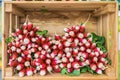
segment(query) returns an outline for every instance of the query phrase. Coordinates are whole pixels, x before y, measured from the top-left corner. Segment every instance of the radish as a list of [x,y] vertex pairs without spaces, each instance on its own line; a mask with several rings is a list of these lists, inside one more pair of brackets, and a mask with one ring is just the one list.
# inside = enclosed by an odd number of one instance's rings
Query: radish
[[64,63],[60,63],[59,66],[61,68],[65,68],[67,65]]
[[67,39],[68,42],[73,42],[74,39],[72,38]]
[[46,57],[48,58],[52,58],[51,57],[49,53],[46,53]]
[[62,59],[61,59],[63,63],[68,63],[68,61],[69,61],[67,57],[62,57]]
[[80,28],[79,26],[75,26],[75,32],[78,32]]
[[33,26],[34,25],[30,22],[28,22],[27,30],[30,31],[32,30]]
[[29,33],[32,38],[35,34],[34,31],[30,31],[30,33]]
[[7,52],[9,54],[13,51],[10,49],[8,49]]
[[17,48],[16,52],[20,54],[21,53],[21,49]]
[[104,63],[105,66],[106,63],[106,59],[102,57],[100,57],[99,61],[103,63]]
[[18,62],[23,63],[26,61],[21,57],[18,57],[17,60]]
[[79,46],[83,46],[84,44],[81,42],[78,43]]
[[38,47],[38,50],[41,51],[43,49],[40,47]]
[[75,61],[80,61],[80,57],[78,56],[76,56],[75,59]]
[[25,50],[26,48],[26,46],[21,46],[21,48],[20,46],[21,50]]
[[63,51],[59,51],[57,56],[62,57],[63,53]]
[[12,61],[13,60],[16,60],[18,56],[18,55],[15,51],[11,56]]
[[43,61],[44,60],[46,59],[46,55],[41,54],[40,57]]
[[88,41],[85,45],[86,48],[90,48],[91,45]]
[[36,42],[36,38],[31,38],[32,43],[33,42]]
[[26,71],[26,75],[28,76],[32,76],[33,74],[33,72],[31,68],[27,68]]
[[15,45],[16,47],[20,47],[21,45],[19,41],[16,41]]
[[102,70],[100,69],[96,69],[96,73],[98,74],[102,74]]
[[37,52],[37,48],[31,48],[31,52],[35,52],[33,53]]
[[92,43],[91,48],[91,49],[95,49],[96,47],[96,43]]
[[57,45],[53,45],[52,49],[53,47],[53,49],[57,49]]
[[77,37],[83,39],[81,38],[85,38],[84,37],[83,33],[79,33],[78,32]]
[[37,67],[36,65],[36,70],[39,71],[40,71],[41,67],[38,65]]
[[16,69],[20,71],[21,70],[25,67],[24,66],[23,64],[18,64],[16,68]]
[[40,68],[45,69],[47,65],[44,63],[43,62],[40,66]]
[[71,68],[72,67],[71,63],[68,63],[67,66],[67,68]]
[[16,47],[14,46],[12,46],[11,49],[12,51],[16,51]]
[[52,69],[53,71],[52,66],[48,65],[50,66],[47,66],[47,71],[50,73],[52,73]]
[[72,58],[71,56],[69,59],[69,62],[73,62],[74,60],[73,56]]
[[24,38],[23,43],[24,44],[29,44],[30,43],[30,39],[28,38]]
[[45,76],[47,72],[46,73],[46,69],[41,69],[40,71],[40,75],[43,76]]
[[72,62],[72,67],[75,68],[75,69],[80,67],[78,62]]
[[80,49],[80,51],[84,52],[85,51],[85,47],[83,46],[81,46]]
[[78,49],[73,49],[73,54],[75,57],[78,53]]
[[73,37],[75,36],[75,33],[72,31],[70,31],[69,34],[72,38]]
[[31,50],[25,50],[22,52],[26,55],[31,54]]
[[36,52],[34,55],[35,58],[39,58],[39,57],[41,53],[40,52]]
[[86,38],[91,34],[86,32],[85,32],[84,35],[85,39]]
[[61,60],[54,60],[56,59],[52,60],[52,64],[56,65],[57,64],[61,63]]
[[21,30],[17,28],[16,31],[18,34],[22,34],[22,30]]
[[67,52],[66,55],[67,59],[68,58],[72,56],[70,52]]
[[71,47],[73,48],[76,48],[77,46],[77,44],[75,43],[71,43]]
[[93,57],[92,60],[92,62],[97,63],[98,59],[97,57]]
[[50,59],[46,59],[45,63],[46,61],[46,64],[51,64],[51,60]]
[[85,30],[85,26],[83,25],[81,25],[79,31],[80,29],[80,31],[82,34]]
[[91,53],[91,49],[86,49],[87,54],[88,53]]
[[101,70],[105,70],[105,67],[103,63],[99,62],[97,64],[98,68],[103,69]]
[[73,68],[69,68],[66,70],[70,73],[74,72],[73,71]]
[[68,47],[72,44],[70,42],[66,41],[65,40],[64,45],[66,47]]
[[30,62],[29,61],[25,61],[24,65],[27,67],[30,66]]
[[32,67],[32,69],[33,73],[37,73],[37,72],[36,68]]
[[90,65],[91,61],[90,59],[86,59],[85,62],[86,65]]
[[57,56],[56,55],[54,59],[56,60],[60,60],[61,57]]
[[15,67],[19,64],[18,63],[17,61],[9,61],[9,63],[7,63],[11,66],[9,67]]
[[104,58],[108,57],[107,56],[107,53],[103,53],[101,56]]
[[96,64],[92,63],[91,65],[90,63],[90,68],[95,71],[97,68]]
[[70,52],[70,48],[66,47],[65,49],[64,47],[64,51],[67,52],[65,53]]
[[23,35],[24,33],[26,35],[28,32],[28,30],[24,29],[23,31]]
[[74,43],[78,44],[79,43],[79,39],[77,38],[75,38],[74,41]]
[[95,58],[95,53],[93,52],[92,51],[89,55],[89,57],[93,58],[94,56]]
[[68,33],[70,32],[70,29],[68,28],[64,28],[64,31]]
[[49,49],[49,45],[48,44],[44,44],[43,47],[46,51],[47,50]]
[[39,27],[34,27],[33,30],[35,32],[39,30]]
[[24,68],[23,70],[22,70],[18,73],[19,77],[21,77],[25,76],[25,72],[26,72]]
[[58,45],[58,49],[63,49],[63,44],[61,43],[59,44]]
[[96,57],[100,56],[99,55],[99,52],[94,52]]
[[61,36],[60,36],[56,34],[55,33],[55,38],[56,40],[60,40],[61,38]]

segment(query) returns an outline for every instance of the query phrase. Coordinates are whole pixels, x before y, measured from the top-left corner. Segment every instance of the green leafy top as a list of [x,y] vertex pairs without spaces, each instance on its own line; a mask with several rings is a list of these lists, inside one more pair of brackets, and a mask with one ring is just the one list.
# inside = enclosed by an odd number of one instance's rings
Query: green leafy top
[[5,41],[6,43],[10,43],[13,39],[13,37],[8,37]]
[[36,34],[44,36],[48,33],[48,30],[44,30],[42,31],[40,30],[36,32]]

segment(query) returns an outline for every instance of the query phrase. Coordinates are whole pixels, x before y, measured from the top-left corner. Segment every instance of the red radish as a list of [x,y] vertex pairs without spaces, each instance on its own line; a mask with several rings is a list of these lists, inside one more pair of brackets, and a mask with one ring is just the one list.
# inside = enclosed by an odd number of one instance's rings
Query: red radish
[[75,24],[73,27],[72,25],[72,30],[75,30],[75,26],[76,28]]
[[100,48],[95,48],[94,51],[96,52],[100,52]]
[[98,74],[102,74],[102,70],[100,69],[96,69],[96,73]]
[[21,46],[21,48],[20,46],[21,50],[25,50],[26,48],[26,46]]
[[87,54],[88,53],[91,53],[91,49],[86,49]]
[[51,60],[50,59],[46,59],[45,63],[46,61],[46,64],[51,64]]
[[72,56],[70,52],[67,52],[66,55],[67,59],[68,58]]
[[51,66],[55,69],[59,69],[59,66],[57,65],[53,65]]
[[49,49],[49,45],[48,44],[44,44],[43,47],[45,50]]
[[27,55],[26,60],[29,61],[32,59],[31,55],[29,55],[31,54]]
[[91,48],[91,49],[95,49],[96,47],[96,43],[92,43]]
[[80,55],[84,58],[88,58],[88,53],[82,53],[82,55]]
[[78,62],[72,62],[72,67],[75,68],[75,69],[80,67]]
[[53,47],[53,49],[57,49],[57,45],[53,45],[52,49]]
[[23,39],[23,35],[18,35],[19,40],[20,39]]
[[78,49],[73,49],[73,54],[74,56],[78,55]]
[[47,65],[44,63],[43,62],[40,66],[40,68],[45,69]]
[[39,57],[41,53],[40,52],[36,52],[34,55],[35,58],[38,58]]
[[33,42],[36,42],[36,38],[31,38],[32,43]]
[[7,51],[8,55],[9,54],[13,51],[9,49]]
[[17,41],[15,44],[16,47],[20,47],[21,46],[20,42]]
[[84,60],[85,62],[85,57],[83,57],[81,56],[79,60],[83,62]]
[[72,38],[67,39],[68,42],[73,42],[74,39]]
[[14,46],[12,46],[11,49],[12,51],[16,51],[16,47]]
[[31,48],[31,52],[37,52],[37,48]]
[[8,64],[12,67],[16,67],[18,64],[18,62],[16,61],[10,61]]
[[25,50],[22,52],[26,55],[31,54],[31,51],[29,50]]
[[21,57],[18,57],[17,60],[18,62],[23,63],[26,61]]
[[95,71],[97,68],[96,64],[92,63],[91,65],[90,63],[90,68]]
[[75,59],[75,61],[80,61],[80,57],[78,56],[76,56]]
[[47,74],[46,69],[41,69],[40,71],[40,75],[43,76],[45,76]]
[[91,61],[90,59],[86,59],[85,62],[86,65],[90,65]]
[[73,48],[76,48],[77,46],[77,44],[75,43],[71,43],[71,47]]
[[69,62],[73,62],[74,60],[73,56],[72,58],[71,56],[69,59]]
[[30,66],[30,62],[29,61],[25,61],[24,65],[27,67]]
[[80,31],[82,34],[85,30],[85,27],[86,26],[82,25],[80,27]]
[[12,61],[13,60],[17,59],[18,55],[16,52],[14,52],[11,57]]
[[61,57],[57,56],[56,55],[54,59],[56,60],[60,60]]
[[64,45],[66,47],[68,47],[72,44],[70,42],[66,41],[65,40]]
[[75,36],[75,33],[72,31],[70,31],[69,34],[72,38],[73,37]]
[[34,31],[30,31],[29,35],[30,33],[30,36],[34,37],[33,36],[35,35]]
[[97,63],[98,59],[97,57],[93,57],[92,60],[92,62]]
[[99,52],[94,52],[96,57],[98,57],[100,55]]
[[63,44],[61,42],[59,45],[58,43],[58,48],[61,49],[63,49]]
[[21,53],[21,49],[17,48],[16,52],[20,54]]
[[88,42],[85,44],[86,48],[88,48],[92,45]]
[[60,36],[56,34],[55,33],[55,38],[56,40],[60,40],[61,38],[61,36]]
[[99,61],[103,63],[104,63],[105,66],[106,64],[106,59],[102,57],[100,57]]
[[75,32],[78,32],[80,28],[79,26],[75,26]]
[[38,50],[41,51],[43,49],[40,47],[38,47]]
[[43,60],[39,58],[37,59],[35,59],[35,61],[41,64],[42,62],[43,64]]
[[103,53],[103,51],[98,52],[100,53],[101,56]]
[[70,29],[68,28],[64,28],[64,31],[68,33],[69,31],[70,33]]
[[30,43],[30,39],[28,38],[24,38],[23,43],[24,44],[29,44]]
[[64,41],[68,39],[66,38],[68,37],[64,36],[62,37],[62,41]]
[[61,51],[59,51],[57,56],[62,57],[63,53],[62,49]]
[[26,29],[27,27],[27,23],[25,22],[22,27],[24,28],[22,29]]
[[83,46],[84,44],[81,42],[78,43],[79,46]]
[[33,73],[37,73],[37,72],[36,68],[32,67],[32,69]]
[[89,57],[93,58],[94,56],[95,58],[95,53],[93,52],[92,51],[89,55]]
[[52,53],[50,54],[51,58],[55,58],[56,54]]
[[24,29],[23,31],[23,35],[24,33],[26,35],[28,32],[28,30]]
[[55,43],[56,45],[60,44],[60,41],[55,41]]
[[61,69],[59,67],[58,69],[54,69],[54,70],[56,73],[60,73],[61,71]]
[[39,30],[39,27],[34,27],[33,30],[35,32]]
[[28,23],[27,30],[30,31],[32,30],[33,26],[33,24],[29,22]]
[[86,38],[91,34],[86,32],[85,32],[84,35],[85,39]]
[[106,58],[107,54],[108,53],[103,53],[101,56],[105,58]]
[[17,37],[17,33],[11,33],[12,36]]
[[25,76],[25,72],[26,72],[24,68],[23,70],[22,70],[18,73],[19,77],[21,77]]
[[53,64],[55,65],[61,63],[61,60],[53,60],[52,63]]
[[68,61],[69,61],[67,57],[62,57],[62,62],[64,63],[68,63]]
[[41,43],[41,39],[40,38],[36,38],[36,43],[39,44]]
[[16,68],[16,69],[20,71],[21,70],[25,67],[24,66],[23,64],[18,64]]
[[16,33],[21,34],[22,34],[22,30],[21,30],[17,28],[16,31]]
[[98,62],[97,64],[98,68],[103,69],[101,70],[105,70],[105,67],[103,63],[102,62]]
[[72,67],[71,63],[68,63],[67,66],[67,68],[71,68]]
[[86,63],[84,62],[79,62],[80,67],[86,66]]
[[82,52],[78,52],[78,57],[82,56]]
[[66,47],[65,49],[64,47],[64,50],[66,53],[70,51],[70,48]]
[[39,69],[41,69],[39,65],[37,67],[36,65],[36,70],[39,71],[41,70]]
[[83,33],[79,33],[78,32],[77,37],[82,39],[84,37]]
[[43,61],[44,60],[46,59],[46,55],[42,55],[44,54],[40,55],[40,57]]
[[50,59],[51,57],[49,53],[46,53],[46,57]]
[[48,65],[50,66],[47,66],[47,71],[50,73],[52,73],[52,69],[53,71],[52,66]]
[[66,70],[70,73],[72,73],[73,69],[74,68],[69,68]]
[[92,37],[90,37],[89,39],[88,37],[88,42],[91,43],[92,43]]
[[85,51],[85,47],[83,46],[81,46],[80,49],[80,51],[84,52]]
[[79,43],[79,39],[77,38],[75,38],[74,41],[74,43],[78,44]]
[[32,68],[27,68],[26,71],[26,75],[28,76],[32,76],[33,74]]
[[61,68],[65,68],[67,65],[64,63],[60,63],[59,66]]

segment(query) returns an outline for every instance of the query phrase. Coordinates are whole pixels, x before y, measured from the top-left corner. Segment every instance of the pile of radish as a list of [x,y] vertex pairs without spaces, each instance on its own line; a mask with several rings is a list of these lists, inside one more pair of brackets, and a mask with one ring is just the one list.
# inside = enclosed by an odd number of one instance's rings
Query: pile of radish
[[12,36],[5,40],[8,44],[8,47],[7,52],[9,56],[9,61],[8,65],[14,68],[14,72],[18,74],[20,77],[27,76],[31,76],[34,74],[39,74],[42,76],[47,75],[45,74],[49,73],[51,74],[56,72],[57,73],[66,74],[72,76],[77,76],[81,74],[79,73],[89,72],[95,74],[103,74],[105,70],[108,63],[110,63],[110,61],[107,56],[107,51],[105,47],[104,46],[105,41],[104,37],[99,36],[93,33],[89,33],[85,32],[85,26],[81,24],[81,25],[72,26],[71,28],[64,28],[65,35],[61,36],[57,34],[54,35],[54,39],[46,36],[48,30],[40,31],[38,27],[33,27],[33,24],[31,23],[26,23],[20,28],[16,29],[16,30],[13,34],[12,32]]

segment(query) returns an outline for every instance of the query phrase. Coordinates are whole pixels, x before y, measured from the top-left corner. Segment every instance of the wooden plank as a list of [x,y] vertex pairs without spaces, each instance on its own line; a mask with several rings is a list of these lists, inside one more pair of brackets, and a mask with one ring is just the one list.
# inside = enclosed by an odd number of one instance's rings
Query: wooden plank
[[97,32],[101,37],[102,35],[102,16],[100,16],[99,18],[98,16],[97,28]]
[[9,35],[10,33],[9,37],[11,35],[12,31],[12,13],[10,13],[9,16],[10,17],[9,20],[10,22],[9,27],[10,25],[9,30]]

